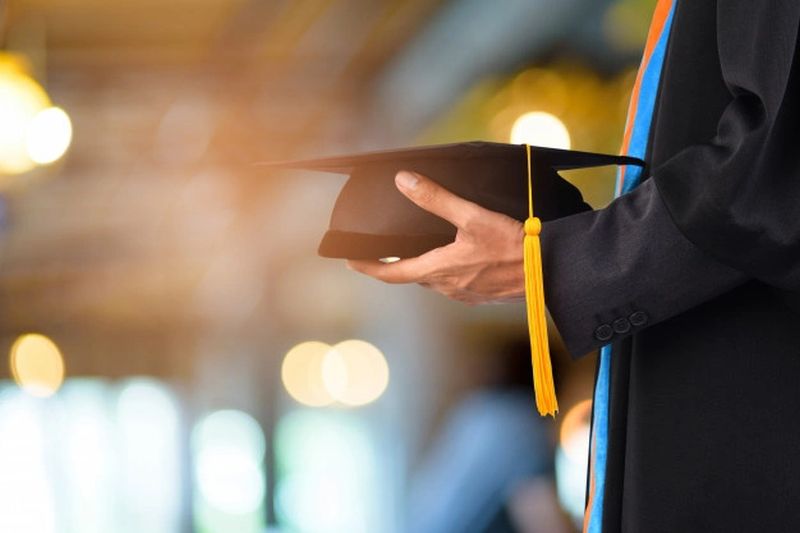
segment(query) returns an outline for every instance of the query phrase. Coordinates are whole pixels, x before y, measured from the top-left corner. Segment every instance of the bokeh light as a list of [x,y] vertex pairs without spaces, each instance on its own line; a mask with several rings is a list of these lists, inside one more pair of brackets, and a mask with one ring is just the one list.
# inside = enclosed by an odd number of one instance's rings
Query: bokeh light
[[116,405],[116,429],[121,463],[116,467],[123,474],[120,493],[127,505],[129,513],[125,520],[130,531],[146,531],[154,533],[172,533],[180,528],[182,446],[179,404],[174,394],[164,383],[152,378],[136,377],[124,381],[120,387]]
[[57,505],[54,488],[50,481],[46,456],[50,449],[42,402],[38,401],[14,387],[0,390],[0,466],[0,531],[20,533],[54,533],[58,532],[56,519]]
[[196,424],[192,434],[192,448],[194,459],[194,470],[197,487],[204,503],[223,513],[233,515],[256,514],[263,504],[266,490],[265,479],[262,466],[265,450],[265,439],[262,431],[255,419],[246,413],[235,410],[220,410],[207,415]]
[[331,348],[328,344],[316,341],[309,341],[298,344],[289,351],[284,358],[281,370],[282,380],[285,388],[294,399],[305,405],[317,407],[328,405],[334,400],[323,379],[323,362]]
[[41,334],[32,333],[20,336],[11,347],[10,356],[10,364],[13,376],[17,384],[27,392],[35,396],[46,397],[55,393],[62,384],[64,377],[64,364],[61,352],[52,340]]
[[72,138],[72,126],[69,117],[65,111],[57,107],[49,107],[36,114],[27,126],[26,145],[28,155],[33,162],[42,165],[50,164],[62,157],[69,146]]
[[[61,479],[50,478],[62,487],[63,494],[60,498],[65,511],[59,517],[61,523],[81,524],[81,532],[96,533],[113,529],[115,525],[114,507],[116,494],[114,481],[115,463],[115,448],[113,406],[109,399],[109,387],[105,381],[94,378],[73,378],[65,382],[58,395],[61,426],[58,433],[59,450],[63,463]],[[52,429],[56,420],[51,419],[45,423]]]
[[32,169],[36,163],[30,158],[27,148],[27,137],[28,127],[39,113],[50,106],[49,98],[43,88],[25,73],[15,59],[6,54],[0,54],[0,174],[18,174]]
[[560,445],[568,456],[570,460],[578,463],[585,462],[588,456],[591,409],[592,401],[588,399],[580,402],[570,409],[565,415],[561,426],[560,435]]
[[377,460],[374,447],[364,422],[344,412],[324,412],[305,410],[290,413],[281,419],[276,428],[276,457],[279,471],[275,503],[280,525],[288,530],[303,533],[323,533],[334,532],[363,533],[386,530],[377,525],[382,519],[377,501],[382,501],[381,487],[378,483]]
[[569,132],[562,120],[550,113],[539,111],[525,113],[518,117],[511,128],[510,142],[514,144],[526,144],[563,149],[568,149],[572,146]]
[[380,350],[366,341],[353,339],[341,342],[332,347],[325,356],[322,366],[323,380],[328,391],[335,399],[344,404],[352,406],[366,405],[380,397],[387,387],[389,380],[389,368],[384,356]]
[[585,499],[585,493],[589,448],[592,401],[588,399],[580,402],[568,410],[562,422],[559,439],[559,444],[556,450],[555,461],[555,469],[557,489],[559,501],[564,510],[568,513],[577,527],[582,523]]
[[20,533],[72,532],[91,533],[119,532],[175,533],[183,524],[182,446],[178,403],[168,385],[153,378],[131,378],[116,386],[101,378],[71,378],[66,381],[57,395],[45,400],[33,397],[9,381],[0,381],[0,503],[0,531]]

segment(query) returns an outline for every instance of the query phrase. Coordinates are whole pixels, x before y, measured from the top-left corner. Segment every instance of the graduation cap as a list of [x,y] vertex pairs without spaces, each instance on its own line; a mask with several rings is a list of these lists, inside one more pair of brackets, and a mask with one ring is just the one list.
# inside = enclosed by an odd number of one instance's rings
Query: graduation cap
[[[432,249],[453,242],[457,229],[446,221],[418,207],[395,188],[394,177],[399,170],[409,170],[425,175],[455,194],[490,210],[500,212],[519,220],[528,218],[526,146],[488,142],[467,142],[463,143],[410,148],[267,164],[271,167],[303,169],[349,175],[333,207],[329,227],[319,245],[318,252],[322,257],[356,259],[405,258],[417,256]],[[531,161],[537,217],[545,221],[569,215],[586,209],[579,190],[558,175],[557,171],[562,170],[625,164],[643,164],[640,160],[629,157],[538,147],[531,147]]]
[[537,407],[542,414],[554,414],[558,409],[553,384],[548,345],[539,238],[541,222],[573,214],[587,208],[578,189],[560,176],[557,171],[611,165],[644,164],[641,160],[630,157],[549,148],[486,142],[462,143],[401,149],[267,164],[271,167],[303,169],[350,175],[333,206],[329,227],[319,246],[318,254],[325,257],[356,259],[409,258],[454,241],[457,230],[450,223],[418,207],[395,188],[394,177],[399,170],[409,170],[425,175],[453,193],[486,208],[525,222],[524,263],[529,330],[531,341]]

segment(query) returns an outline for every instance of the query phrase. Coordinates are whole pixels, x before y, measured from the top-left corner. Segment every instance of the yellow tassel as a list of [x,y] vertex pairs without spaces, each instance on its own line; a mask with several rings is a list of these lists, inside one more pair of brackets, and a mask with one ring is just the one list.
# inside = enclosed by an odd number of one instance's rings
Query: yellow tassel
[[558,409],[549,350],[544,295],[540,238],[541,226],[540,220],[533,216],[531,161],[530,146],[526,145],[528,173],[529,216],[524,225],[525,234],[523,243],[524,253],[524,275],[528,326],[531,343],[531,350],[536,406],[542,416],[549,415],[554,416]]

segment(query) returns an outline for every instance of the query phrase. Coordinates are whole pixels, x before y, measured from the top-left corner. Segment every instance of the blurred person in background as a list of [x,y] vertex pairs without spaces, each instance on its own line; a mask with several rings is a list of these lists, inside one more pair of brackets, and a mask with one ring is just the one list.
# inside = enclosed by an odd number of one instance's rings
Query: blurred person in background
[[[646,169],[623,171],[618,182],[619,198],[608,206],[545,223],[541,232],[547,305],[571,355],[578,357],[602,346],[595,389],[590,470],[585,528],[589,532],[788,531],[800,524],[800,461],[793,460],[800,445],[800,394],[796,391],[800,376],[800,216],[800,155],[795,145],[800,126],[800,55],[798,51],[800,3],[795,0],[720,0],[714,1],[660,0],[655,10],[643,60],[632,95],[622,153],[646,159]],[[420,283],[454,299],[473,304],[518,299],[523,296],[523,224],[456,197],[424,176],[402,171],[397,176],[397,187],[418,205],[459,227],[455,242],[421,256],[387,265],[362,261],[350,263],[355,269],[390,283]]]
[[550,426],[536,415],[533,401],[528,342],[525,338],[508,342],[497,351],[482,358],[477,371],[481,383],[464,397],[448,414],[440,430],[412,481],[409,509],[408,532],[415,533],[565,533],[572,531],[558,504],[553,478],[553,437]]

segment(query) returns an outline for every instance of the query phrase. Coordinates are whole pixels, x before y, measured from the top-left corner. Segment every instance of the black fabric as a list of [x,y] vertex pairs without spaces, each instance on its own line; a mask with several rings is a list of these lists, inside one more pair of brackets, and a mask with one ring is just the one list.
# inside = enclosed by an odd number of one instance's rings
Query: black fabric
[[795,458],[800,445],[800,295],[797,291],[800,278],[800,208],[800,150],[794,149],[798,99],[796,55],[800,2],[769,0],[678,1],[669,42],[646,163],[652,179],[601,211],[582,213],[545,224],[542,231],[545,289],[554,320],[574,356],[605,343],[594,337],[597,327],[638,308],[647,314],[647,324],[613,335],[610,383],[609,441],[603,516],[603,532],[725,532],[796,531],[800,522],[800,464]]
[[[697,6],[680,5],[664,77],[660,111],[653,146],[653,173],[665,201],[676,222],[688,238],[723,261],[767,282],[786,289],[800,290],[800,164],[797,143],[800,138],[800,57],[797,53],[800,4],[797,0],[720,0],[716,2],[697,2]],[[685,142],[695,131],[701,134],[698,142],[687,146]],[[698,25],[699,19],[710,19],[708,26]],[[716,57],[708,55],[709,48],[718,52]],[[718,119],[710,120],[718,112]]]
[[608,487],[606,493],[610,507],[604,522],[604,531],[694,532],[728,532],[795,531],[800,520],[800,462],[795,459],[800,445],[800,395],[797,384],[800,379],[800,336],[797,325],[800,317],[782,304],[764,284],[754,281],[660,324],[633,338],[629,373],[614,375],[611,398],[628,399],[614,404],[615,415],[627,407],[625,427],[611,425],[611,463],[617,485]]
[[[413,257],[454,240],[456,229],[448,222],[416,206],[396,189],[394,178],[399,169],[414,171],[429,177],[456,194],[491,210],[506,214],[518,220],[523,220],[528,217],[527,158],[524,145],[481,142],[471,142],[436,146],[429,146],[291,162],[275,163],[270,166],[310,169],[351,175],[338,196],[331,215],[330,229],[323,239],[318,253],[325,257],[360,259],[375,259],[392,256]],[[533,180],[535,213],[543,222],[590,209],[583,201],[578,190],[557,173],[562,170],[620,164],[643,164],[635,158],[538,147],[531,147],[531,164]]]
[[[648,180],[632,192],[617,199],[608,208],[563,218],[544,224],[541,236],[546,303],[569,352],[578,357],[612,340],[640,331],[650,324],[663,321],[730,290],[747,279],[743,273],[716,261],[685,238],[673,223],[653,181]],[[597,339],[596,331],[605,324],[612,338]],[[628,322],[623,333],[614,330],[615,320]],[[646,320],[643,324],[630,318],[637,312],[644,313]]]

